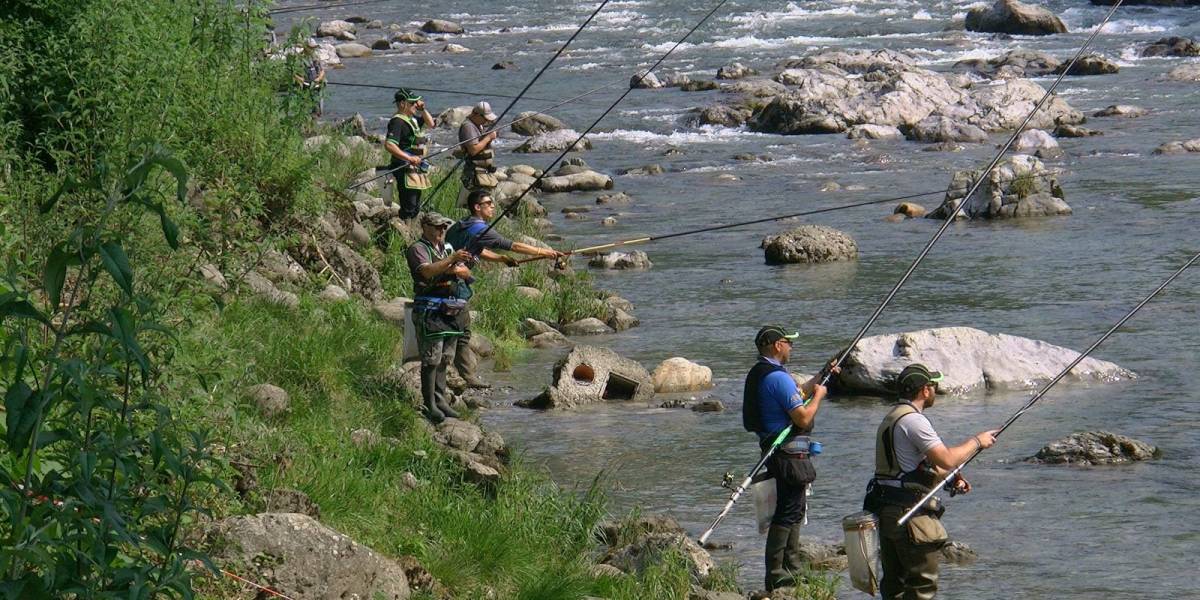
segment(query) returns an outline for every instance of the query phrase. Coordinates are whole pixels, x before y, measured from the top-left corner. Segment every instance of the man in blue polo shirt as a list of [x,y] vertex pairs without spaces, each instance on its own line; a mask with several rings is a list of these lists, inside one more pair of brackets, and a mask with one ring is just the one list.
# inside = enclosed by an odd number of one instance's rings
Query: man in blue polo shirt
[[[767,463],[768,473],[776,480],[777,504],[768,533],[765,555],[766,563],[765,585],[768,591],[794,583],[792,574],[804,568],[800,553],[800,528],[804,520],[806,508],[806,488],[817,476],[810,460],[808,436],[811,432],[820,403],[828,391],[821,383],[821,373],[798,386],[784,366],[789,360],[792,347],[799,334],[774,324],[761,328],[754,339],[760,357],[746,378],[743,401],[743,422],[745,429],[757,433],[762,451],[766,451],[777,436],[789,425],[793,428]],[[829,368],[834,375],[841,371],[831,364]]]

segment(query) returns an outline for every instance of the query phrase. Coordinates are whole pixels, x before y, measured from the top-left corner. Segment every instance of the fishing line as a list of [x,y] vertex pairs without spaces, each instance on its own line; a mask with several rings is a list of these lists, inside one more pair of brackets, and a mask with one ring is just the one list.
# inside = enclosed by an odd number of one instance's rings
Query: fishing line
[[[1054,386],[1129,320],[1139,311],[1185,271],[1200,259],[1200,253],[1197,253],[1135,306],[1088,348],[1065,367],[1046,384],[1019,410],[1012,415],[995,434],[996,439],[1049,391]],[[961,464],[953,469],[918,502],[898,520],[898,524],[902,525],[948,482],[959,473],[966,465],[984,451],[980,446]]]
[[[559,48],[501,113],[496,119],[497,123],[510,111],[525,94],[561,55],[572,42],[579,36],[595,17],[611,0],[603,0],[579,27]],[[466,159],[462,158],[450,169],[442,180],[425,198],[422,202],[420,208],[424,208],[425,204],[436,195],[457,169],[465,163]],[[370,181],[383,177],[407,167],[407,164],[402,166],[390,169],[372,178],[354,185],[349,189],[353,189]],[[483,134],[465,142],[460,142],[461,145],[479,138],[487,134]]]
[[[840,366],[893,299],[963,209],[967,203],[1033,118],[1049,100],[1056,89],[1120,6],[1124,0],[1116,0],[1100,24],[1096,27],[1067,64],[1039,101],[1016,128],[988,165],[974,182],[969,191],[955,207],[899,280],[871,315],[863,326],[830,367],[826,368],[820,385],[826,385],[832,376],[832,369]],[[729,512],[736,501],[749,485],[752,479],[784,440],[793,427],[789,424],[775,439],[743,482],[736,488],[722,511],[700,538],[702,544]]]
[[546,167],[505,209],[502,213],[495,218],[479,236],[485,235],[521,203],[520,202],[533,188],[537,186],[550,170],[570,152],[589,133],[626,97],[647,77],[659,66],[687,39],[721,8],[729,0],[720,0],[709,12],[652,65],[638,76],[635,81],[631,81],[627,90],[619,97]]

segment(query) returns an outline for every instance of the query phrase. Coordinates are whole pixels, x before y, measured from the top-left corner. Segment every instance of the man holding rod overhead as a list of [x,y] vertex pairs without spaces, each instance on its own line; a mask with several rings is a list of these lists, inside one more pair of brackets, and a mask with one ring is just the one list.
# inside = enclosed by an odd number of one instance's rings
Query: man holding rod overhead
[[[991,447],[995,442],[996,430],[982,431],[958,446],[945,446],[924,413],[935,404],[938,385],[944,375],[919,364],[912,364],[902,370],[895,382],[901,401],[892,407],[879,426],[876,434],[875,475],[869,484],[863,508],[878,515],[880,523],[880,551],[883,574],[880,584],[882,598],[889,600],[930,600],[937,594],[938,552],[949,538],[940,520],[945,508],[935,496],[903,526],[898,520],[926,494],[930,492],[945,473],[966,461],[979,449]],[[958,476],[946,484],[952,495],[970,492],[971,486],[964,478]]]
[[[807,486],[817,477],[809,456],[815,451],[808,437],[813,428],[816,414],[826,393],[820,373],[799,386],[784,366],[788,361],[793,344],[799,337],[799,332],[790,332],[779,325],[769,325],[760,329],[754,340],[760,357],[745,379],[743,403],[743,428],[758,434],[761,451],[766,452],[783,430],[790,426],[792,430],[767,463],[768,473],[776,480],[777,502],[768,533],[765,552],[766,569],[765,584],[767,590],[794,584],[793,574],[804,567],[800,553],[800,528],[805,519]],[[832,364],[828,368],[835,374],[841,370]]]
[[395,174],[397,197],[400,207],[399,218],[414,219],[420,212],[422,190],[429,188],[429,179],[421,168],[426,152],[427,137],[424,130],[435,127],[435,121],[427,109],[422,97],[402,87],[394,95],[397,112],[388,122],[385,149],[392,158],[388,169]]

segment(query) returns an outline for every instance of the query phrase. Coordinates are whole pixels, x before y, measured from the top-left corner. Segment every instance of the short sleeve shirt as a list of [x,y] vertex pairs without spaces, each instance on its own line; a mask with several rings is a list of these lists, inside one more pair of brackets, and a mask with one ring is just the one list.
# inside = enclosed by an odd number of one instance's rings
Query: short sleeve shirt
[[[436,259],[431,255],[429,246],[422,242],[418,241],[410,246],[406,252],[406,260],[411,274],[414,281],[423,284],[428,283],[419,274],[419,268],[423,265],[434,263]],[[453,247],[447,243],[442,246],[446,254],[453,252]]]
[[[387,135],[387,141],[396,144],[401,150],[408,151],[402,141],[410,140],[413,132],[411,126],[401,118],[393,116],[388,122]],[[392,155],[391,162],[391,168],[408,164]]]
[[[792,423],[789,413],[793,410],[804,405],[804,399],[794,379],[785,371],[774,371],[765,376],[759,386],[760,415],[765,431],[758,434],[763,438],[776,434]],[[769,359],[762,359],[775,364],[780,364]]]
[[[511,250],[513,241],[503,237],[495,228],[491,228],[474,240],[478,247],[493,250],[497,249],[504,250]],[[455,239],[460,242],[457,236],[458,232],[469,227],[473,224],[480,223],[485,223],[481,218],[473,216],[469,218],[455,223],[447,234],[447,239]],[[468,245],[468,250],[474,252],[475,250],[475,245]]]
[[902,472],[910,472],[915,470],[931,449],[944,444],[934,429],[930,421],[924,414],[918,412],[906,415],[899,419],[894,426],[894,449]]
[[459,142],[462,143],[469,141],[473,141],[482,135],[481,129],[473,122],[469,119],[467,119],[461,125],[458,132]]

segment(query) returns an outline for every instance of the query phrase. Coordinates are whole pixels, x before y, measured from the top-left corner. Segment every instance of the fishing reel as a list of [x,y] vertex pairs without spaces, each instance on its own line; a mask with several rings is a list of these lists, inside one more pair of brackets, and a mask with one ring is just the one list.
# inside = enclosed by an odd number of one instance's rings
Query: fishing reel
[[721,487],[732,490],[734,489],[734,476],[732,472],[727,471],[724,475],[721,483]]

